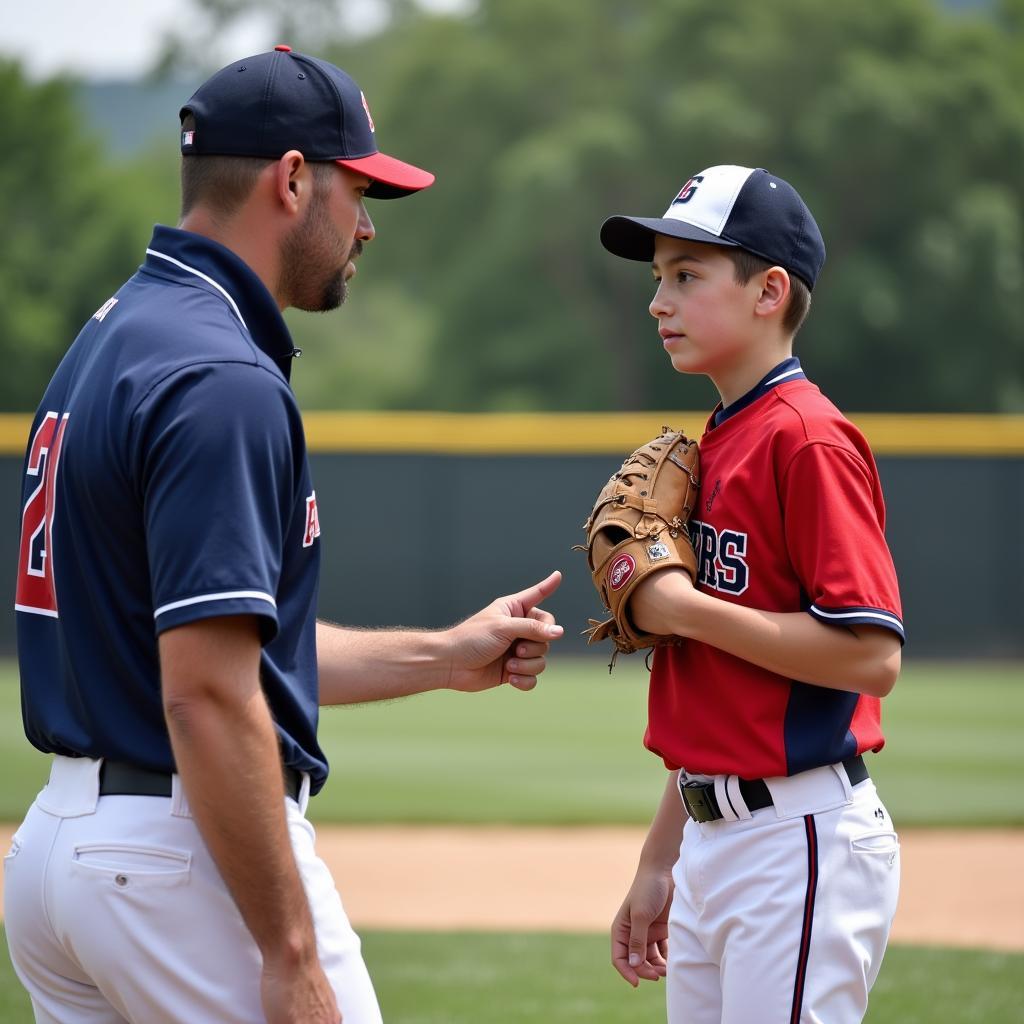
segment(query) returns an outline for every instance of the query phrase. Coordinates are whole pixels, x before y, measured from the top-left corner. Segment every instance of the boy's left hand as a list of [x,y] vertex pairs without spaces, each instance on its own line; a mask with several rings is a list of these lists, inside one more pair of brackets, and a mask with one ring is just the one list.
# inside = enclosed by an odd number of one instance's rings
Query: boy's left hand
[[685,635],[683,630],[687,617],[687,605],[696,593],[689,575],[683,569],[666,569],[650,576],[638,586],[631,597],[630,611],[635,625],[642,631],[655,635]]

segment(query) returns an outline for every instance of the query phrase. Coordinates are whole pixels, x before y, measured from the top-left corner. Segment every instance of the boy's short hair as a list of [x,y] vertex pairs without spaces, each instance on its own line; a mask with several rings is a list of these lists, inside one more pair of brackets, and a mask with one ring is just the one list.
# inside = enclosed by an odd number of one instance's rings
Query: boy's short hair
[[[790,273],[790,295],[783,316],[782,325],[791,336],[796,335],[802,326],[809,312],[811,301],[811,292],[801,278]],[[720,247],[720,251],[730,259],[734,267],[734,278],[738,284],[745,285],[756,275],[778,265],[746,250],[732,247]]]

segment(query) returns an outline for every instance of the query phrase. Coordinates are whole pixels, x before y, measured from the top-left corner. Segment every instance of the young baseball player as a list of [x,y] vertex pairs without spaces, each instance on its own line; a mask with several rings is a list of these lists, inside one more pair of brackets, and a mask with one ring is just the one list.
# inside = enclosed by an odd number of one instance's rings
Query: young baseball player
[[897,680],[904,637],[896,575],[884,536],[884,506],[875,463],[865,440],[807,377],[792,348],[826,254],[815,219],[792,185],[763,169],[717,165],[687,179],[662,218],[612,217],[601,226],[601,242],[614,255],[651,264],[656,284],[650,307],[666,354],[676,372],[708,375],[722,397],[700,440],[700,491],[689,531],[699,560],[695,585],[683,569],[665,569],[640,584],[629,609],[640,631],[681,638],[678,645],[657,647],[652,662],[646,744],[669,768],[668,784],[643,848],[635,879],[612,926],[612,962],[630,984],[667,976],[667,1012],[671,1024],[772,1024],[860,1022],[881,962],[897,900],[900,867],[898,838],[868,772],[864,754],[881,749],[880,702]]
[[295,352],[281,309],[329,310],[341,304],[361,250],[375,235],[363,200],[405,197],[432,184],[432,174],[379,152],[369,108],[355,81],[332,65],[281,46],[222,68],[182,108],[182,219],[178,228],[157,226],[138,272],[89,319],[56,371],[36,414],[26,456],[16,602],[24,724],[31,743],[55,756],[48,783],[31,807],[5,860],[4,915],[13,964],[31,997],[37,1021],[47,1024],[338,1024],[380,1024],[380,1011],[359,947],[304,812],[329,772],[317,738],[318,706],[396,697],[437,687],[477,692],[503,683],[530,690],[561,627],[538,605],[558,587],[559,574],[493,603],[447,631],[363,631],[316,620],[321,527],[299,411],[288,381]]

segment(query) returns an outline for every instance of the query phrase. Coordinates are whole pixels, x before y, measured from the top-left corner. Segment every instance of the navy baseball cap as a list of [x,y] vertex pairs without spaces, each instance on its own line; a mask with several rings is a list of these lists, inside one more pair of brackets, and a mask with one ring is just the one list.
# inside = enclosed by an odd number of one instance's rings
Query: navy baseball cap
[[277,159],[294,148],[310,161],[335,161],[372,179],[366,194],[373,198],[389,199],[405,196],[429,186],[435,181],[432,173],[379,152],[375,138],[375,127],[366,99],[355,80],[334,65],[279,45],[272,51],[245,58],[224,67],[202,85],[181,109],[179,117],[192,114],[196,127],[181,133],[181,154],[250,156]]
[[780,266],[799,277],[811,290],[825,260],[825,248],[821,233],[808,207],[791,184],[763,169],[720,164],[691,176],[679,191],[662,218],[612,216],[601,226],[600,239],[606,249],[617,256],[645,262],[653,261],[655,235],[661,234],[673,237],[743,249]]

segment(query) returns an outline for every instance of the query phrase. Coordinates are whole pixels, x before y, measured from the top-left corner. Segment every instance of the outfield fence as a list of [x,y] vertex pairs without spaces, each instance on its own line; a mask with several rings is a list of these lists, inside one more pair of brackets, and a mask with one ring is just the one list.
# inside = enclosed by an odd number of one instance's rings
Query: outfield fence
[[[322,532],[323,562],[320,611],[324,617],[351,624],[439,626],[453,622],[499,594],[515,590],[559,567],[566,579],[548,605],[568,630],[562,649],[583,650],[582,628],[598,609],[583,555],[570,549],[583,539],[581,524],[597,490],[626,453],[668,423],[698,435],[707,414],[694,412],[604,414],[311,413],[305,417]],[[901,580],[908,657],[1024,658],[1024,416],[852,414],[876,453],[888,507],[887,534]],[[30,425],[28,416],[0,415],[0,500],[9,511],[11,529],[0,536],[0,570],[6,573],[13,594],[22,457]],[[14,648],[13,609],[0,613],[0,654]]]

